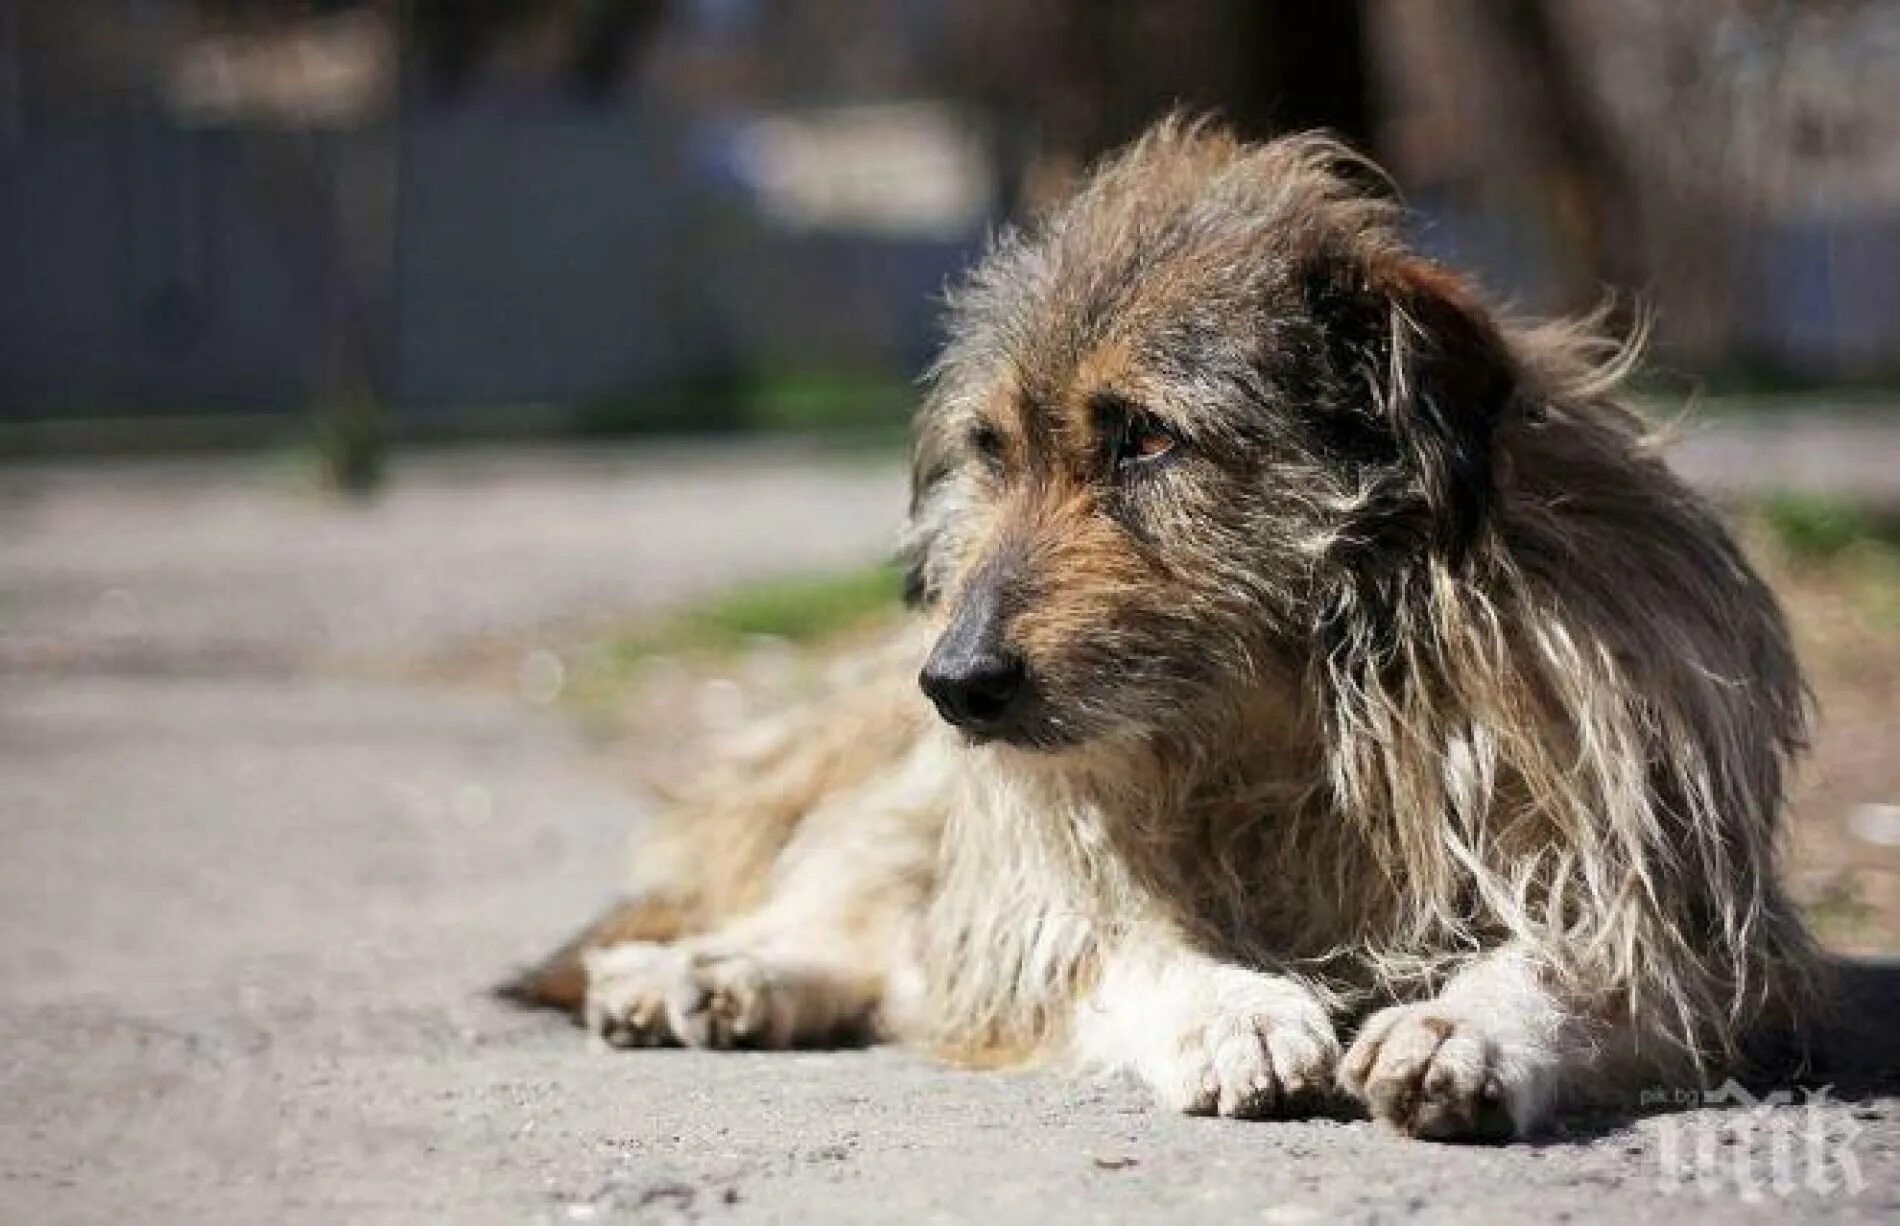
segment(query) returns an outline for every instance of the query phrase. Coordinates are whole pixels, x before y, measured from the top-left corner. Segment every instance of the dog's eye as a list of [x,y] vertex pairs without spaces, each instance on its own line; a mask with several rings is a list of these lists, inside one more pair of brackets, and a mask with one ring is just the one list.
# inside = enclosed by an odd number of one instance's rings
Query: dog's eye
[[1091,410],[1105,450],[1115,472],[1124,473],[1154,465],[1176,453],[1182,445],[1177,434],[1140,406],[1114,393],[1102,392],[1091,399]]
[[1004,445],[1001,435],[995,428],[986,422],[980,422],[971,430],[970,445],[984,463],[993,467],[1001,463]]
[[1178,438],[1165,427],[1144,413],[1137,411],[1128,414],[1120,430],[1116,445],[1116,463],[1119,468],[1156,462],[1173,452],[1179,445]]

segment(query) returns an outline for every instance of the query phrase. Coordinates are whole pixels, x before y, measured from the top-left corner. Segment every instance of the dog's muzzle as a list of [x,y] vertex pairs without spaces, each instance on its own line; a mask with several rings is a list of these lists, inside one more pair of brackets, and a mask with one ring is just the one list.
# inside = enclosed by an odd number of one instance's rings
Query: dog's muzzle
[[1023,702],[1028,680],[1025,661],[1005,643],[995,593],[981,590],[968,594],[926,662],[919,677],[920,686],[946,721],[979,739],[1006,737]]

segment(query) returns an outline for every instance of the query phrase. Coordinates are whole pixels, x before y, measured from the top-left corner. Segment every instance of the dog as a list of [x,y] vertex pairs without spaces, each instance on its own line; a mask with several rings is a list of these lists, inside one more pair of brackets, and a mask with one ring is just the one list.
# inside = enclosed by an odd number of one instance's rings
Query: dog
[[778,1048],[892,1039],[969,1066],[1051,1064],[1131,1071],[1170,1109],[1235,1117],[1298,1116],[1350,1095],[1374,1118],[1423,1139],[1497,1141],[1533,1133],[1559,1104],[1731,1066],[1753,1037],[1797,1023],[1817,981],[1817,952],[1775,874],[1784,777],[1804,741],[1807,695],[1779,608],[1708,504],[1672,475],[1619,390],[1633,347],[1610,344],[1599,325],[1508,322],[1461,277],[1412,253],[1371,164],[1318,135],[1248,145],[1217,125],[1175,117],[1101,165],[1072,198],[1024,232],[1004,232],[948,300],[948,337],[916,418],[911,512],[901,542],[912,614],[863,682],[828,698],[715,775],[643,836],[631,894],[565,948],[506,986],[512,999],[571,1010],[608,1044]]

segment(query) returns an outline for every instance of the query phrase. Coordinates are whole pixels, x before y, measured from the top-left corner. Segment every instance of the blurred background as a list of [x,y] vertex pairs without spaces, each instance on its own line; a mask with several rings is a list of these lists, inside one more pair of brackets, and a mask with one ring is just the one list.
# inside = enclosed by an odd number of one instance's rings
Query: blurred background
[[375,439],[902,426],[910,381],[934,345],[935,295],[996,222],[1034,212],[1091,160],[1175,105],[1218,111],[1250,135],[1325,126],[1386,163],[1417,215],[1417,240],[1528,311],[1581,310],[1613,292],[1656,313],[1652,377],[1664,389],[1769,392],[1890,385],[1900,365],[1900,5],[1849,0],[1369,0],[1315,5],[1236,0],[296,0],[10,0],[0,17],[0,440],[8,451],[283,439],[318,426],[347,484],[373,479]]
[[[1520,310],[1653,318],[1636,394],[1659,423],[1677,423],[1671,462],[1720,501],[1789,612],[1820,711],[1813,751],[1795,786],[1788,880],[1833,949],[1900,954],[1900,0],[0,0],[0,981],[1,1216],[32,1220],[274,1221],[287,1203],[444,1220],[583,1220],[618,1201],[642,1207],[653,1154],[707,1133],[700,1065],[643,1066],[641,1080],[603,1075],[566,1032],[495,1009],[481,992],[504,968],[541,954],[618,888],[629,823],[761,716],[812,698],[900,616],[890,553],[906,500],[903,434],[946,284],[996,226],[1055,201],[1087,164],[1174,107],[1218,111],[1251,137],[1324,126],[1385,163],[1414,212],[1414,240]],[[632,1109],[659,1139],[622,1146]],[[769,1128],[800,1133],[777,1108],[746,1108]],[[812,1128],[860,1126],[844,1105]]]

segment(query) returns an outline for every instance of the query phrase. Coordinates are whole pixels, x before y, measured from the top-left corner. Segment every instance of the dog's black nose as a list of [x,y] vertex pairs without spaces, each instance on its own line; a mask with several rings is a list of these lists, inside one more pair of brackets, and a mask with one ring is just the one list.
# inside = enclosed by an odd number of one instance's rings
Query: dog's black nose
[[1022,658],[1005,650],[988,648],[971,651],[945,651],[940,649],[931,655],[918,679],[921,687],[947,722],[973,732],[992,732],[1002,726],[1023,689],[1026,672]]

